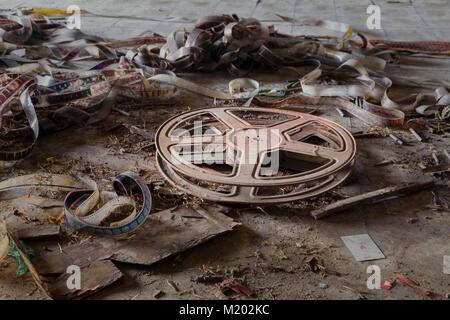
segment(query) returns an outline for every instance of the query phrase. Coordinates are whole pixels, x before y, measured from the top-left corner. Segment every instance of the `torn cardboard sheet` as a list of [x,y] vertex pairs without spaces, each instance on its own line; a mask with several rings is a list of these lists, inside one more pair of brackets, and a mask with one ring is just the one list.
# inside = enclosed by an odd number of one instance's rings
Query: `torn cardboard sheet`
[[135,264],[150,265],[168,257],[179,253],[203,243],[222,234],[233,230],[233,228],[239,224],[219,211],[224,208],[212,205],[207,207],[196,206],[192,208],[184,207],[174,210],[165,210],[155,214],[136,234],[134,238],[124,241],[120,241],[109,238],[102,238],[98,239],[104,246],[114,252],[111,258],[111,260]]
[[99,244],[96,240],[89,240],[91,241],[86,241],[63,248],[62,252],[43,254],[33,259],[33,263],[42,275],[59,275],[66,272],[67,267],[71,265],[75,265],[81,268],[85,268],[95,261],[108,259],[111,257],[112,253]]
[[[44,254],[33,259],[33,265],[27,258],[27,264],[38,286],[50,297],[56,299],[80,299],[97,292],[122,278],[122,274],[110,260],[139,264],[148,265],[193,247],[226,232],[231,231],[238,224],[220,212],[225,207],[215,206],[209,206],[205,208],[197,206],[193,208],[185,207],[165,210],[154,214],[145,223],[140,230],[129,239],[117,239],[98,236],[89,240],[62,249],[61,252]],[[66,285],[70,275],[67,272],[67,268],[72,265],[79,267],[82,274],[81,281],[81,289],[71,289]],[[44,287],[40,276],[59,276],[56,280],[47,282]]]
[[201,207],[197,205],[195,208],[183,207],[174,210],[170,209],[152,214],[146,223],[136,232],[132,238],[124,239],[118,239],[103,237],[96,237],[89,241],[63,248],[63,253],[48,253],[34,259],[34,264],[42,275],[65,273],[67,266],[75,264],[83,268],[95,261],[110,259],[116,261],[134,264],[149,265],[196,246],[224,233],[231,231],[238,224],[220,212],[220,207],[216,206]]
[[63,300],[67,300],[82,299],[99,291],[122,278],[123,275],[117,267],[110,261],[95,261],[88,266],[80,269],[80,289],[73,288],[69,289],[67,284],[70,283],[70,274],[63,274],[54,282],[48,288],[50,294],[54,299]]
[[368,234],[361,234],[359,235],[345,236],[341,238],[344,243],[354,257],[358,262],[374,260],[380,259],[384,259],[385,257],[381,250],[377,246]]
[[15,233],[16,238],[24,240],[43,240],[54,239],[59,237],[61,233],[61,228],[59,225],[55,225],[39,225],[31,227],[22,228]]

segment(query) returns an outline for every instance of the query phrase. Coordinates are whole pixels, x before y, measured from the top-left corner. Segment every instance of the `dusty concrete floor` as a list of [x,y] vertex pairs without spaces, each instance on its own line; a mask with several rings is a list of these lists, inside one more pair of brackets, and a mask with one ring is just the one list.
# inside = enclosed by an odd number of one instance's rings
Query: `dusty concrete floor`
[[[201,275],[204,269],[235,270],[241,273],[249,287],[255,290],[257,298],[278,299],[356,299],[360,292],[369,299],[422,299],[413,289],[398,284],[392,291],[368,290],[366,286],[366,267],[372,263],[380,266],[383,279],[393,279],[396,272],[404,273],[436,293],[435,299],[442,299],[450,290],[450,276],[443,273],[443,255],[450,255],[450,211],[433,211],[427,207],[433,202],[431,191],[424,191],[414,195],[375,205],[357,208],[320,221],[313,221],[304,205],[272,207],[257,209],[236,208],[230,215],[243,224],[234,231],[151,267],[119,266],[126,276],[120,282],[92,297],[103,299],[153,299],[155,291],[162,290],[166,294],[159,299],[212,298],[224,298],[216,286],[194,283],[191,278]],[[211,101],[189,96],[183,102],[173,106],[149,106],[145,108],[130,109],[131,117],[114,114],[101,124],[41,138],[32,156],[1,176],[3,178],[33,171],[40,167],[52,172],[71,171],[83,172],[98,177],[104,186],[112,176],[126,170],[133,170],[141,173],[148,180],[161,179],[154,163],[154,154],[152,150],[138,148],[139,137],[131,134],[123,125],[133,124],[155,131],[163,120],[182,111],[211,105]],[[430,135],[425,143],[416,142],[406,131],[396,131],[409,145],[398,146],[389,138],[359,140],[355,172],[347,185],[338,190],[340,194],[353,195],[391,184],[429,179],[417,166],[418,161],[429,161],[431,148],[449,148],[449,136]],[[263,0],[258,6],[217,1],[206,6],[203,1],[185,1],[177,5],[164,1],[154,1],[152,6],[132,6],[133,1],[126,2],[110,1],[97,6],[87,1],[79,1],[82,8],[99,12],[153,16],[187,17],[192,18],[215,12],[235,12],[260,18],[268,18],[270,11],[288,15],[292,7],[296,16],[307,15],[340,20],[361,25],[365,18],[365,3],[359,7],[352,1],[301,1],[278,7],[272,2]],[[383,10],[383,26],[381,37],[411,39],[443,39],[450,25],[444,21],[442,12],[450,13],[449,3],[423,6],[418,2],[414,4],[386,4],[382,1],[375,1]],[[148,29],[165,34],[179,24],[120,20],[94,19],[91,32],[97,31],[103,35],[125,37],[137,34]],[[29,276],[18,280],[14,274],[16,264],[10,261],[0,266],[0,299],[43,299]],[[361,263],[355,261],[340,239],[342,235],[369,233],[385,255],[387,259]],[[322,110],[319,114],[340,123],[352,131],[368,129],[356,119],[339,117],[334,110]],[[208,79],[192,76],[196,81],[225,89],[229,76],[212,75]],[[304,258],[315,256],[326,271],[315,273],[305,269]],[[2,216],[10,216],[13,208],[19,208],[23,204],[7,202],[0,207]],[[48,6],[54,3],[39,1],[22,1],[20,5]],[[394,158],[397,163],[379,167],[374,165],[382,160]],[[266,84],[274,80],[266,75],[251,75]],[[448,194],[448,185],[436,189],[436,193],[442,197]],[[181,291],[176,293],[166,281],[173,280]],[[432,74],[448,78],[447,68]],[[20,4],[0,1],[3,8]],[[416,26],[417,20],[422,25],[412,33],[410,23]],[[390,9],[394,12],[408,12],[399,19]],[[319,283],[327,283],[329,288],[320,290]],[[54,1],[59,6],[72,1]],[[408,223],[408,218],[418,218],[416,223]],[[52,157],[57,161],[48,164],[48,157]],[[22,218],[24,224],[35,223]],[[288,29],[288,25],[280,24],[280,28]],[[287,31],[298,32],[295,27]]]

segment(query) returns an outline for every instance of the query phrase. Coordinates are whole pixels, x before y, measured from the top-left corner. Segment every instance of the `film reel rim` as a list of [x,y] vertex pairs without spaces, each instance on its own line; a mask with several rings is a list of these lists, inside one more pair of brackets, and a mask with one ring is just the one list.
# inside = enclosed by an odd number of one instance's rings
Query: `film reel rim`
[[[333,189],[341,185],[351,174],[354,163],[354,159],[347,167],[334,174],[341,176],[335,177],[329,182],[308,193],[298,194],[289,194],[270,196],[251,197],[243,199],[237,199],[232,195],[222,194],[216,191],[209,190],[206,188],[196,185],[192,182],[187,180],[179,175],[179,173],[167,163],[164,160],[157,152],[156,155],[156,162],[159,170],[163,177],[172,185],[178,189],[183,191],[188,194],[196,196],[206,200],[224,203],[246,203],[254,205],[263,204],[278,204],[302,200],[317,196]],[[258,187],[250,187],[254,189]]]
[[[307,114],[300,113],[295,111],[279,109],[221,107],[223,108],[204,108],[190,111],[180,115],[175,115],[162,124],[155,135],[156,149],[165,162],[169,163],[172,167],[176,167],[179,172],[187,176],[197,179],[208,181],[212,183],[219,183],[231,185],[252,186],[261,186],[286,185],[295,183],[312,181],[335,173],[348,165],[354,159],[356,151],[356,142],[352,135],[342,126],[329,120]],[[332,160],[324,166],[310,170],[305,174],[304,172],[282,177],[259,177],[256,179],[246,179],[238,180],[239,177],[235,171],[228,175],[224,175],[212,174],[192,164],[188,165],[188,171],[184,164],[175,164],[171,162],[171,154],[169,149],[172,145],[163,145],[169,138],[168,137],[178,124],[198,116],[206,114],[213,114],[216,120],[228,127],[231,126],[217,117],[215,112],[219,112],[219,114],[229,113],[228,110],[235,111],[264,112],[266,113],[281,114],[297,117],[293,119],[296,120],[303,119],[305,126],[315,122],[324,125],[338,133],[342,143],[341,148],[349,148],[345,160],[334,164]],[[233,134],[237,129],[233,128],[225,134],[217,135],[212,140],[218,139],[222,143],[226,140],[229,134]],[[285,128],[282,134],[287,141],[290,139],[288,134],[299,129],[299,126]],[[317,145],[308,144],[311,152],[321,149]],[[251,176],[256,171],[260,172],[260,166],[252,168]],[[290,120],[277,124],[282,126],[292,121]],[[247,123],[247,128],[253,128],[258,127]],[[291,141],[294,144],[299,144],[299,141]],[[241,118],[237,121],[244,122]],[[238,164],[239,169],[242,165]],[[264,126],[269,128],[272,126]],[[161,142],[161,137],[164,137]]]

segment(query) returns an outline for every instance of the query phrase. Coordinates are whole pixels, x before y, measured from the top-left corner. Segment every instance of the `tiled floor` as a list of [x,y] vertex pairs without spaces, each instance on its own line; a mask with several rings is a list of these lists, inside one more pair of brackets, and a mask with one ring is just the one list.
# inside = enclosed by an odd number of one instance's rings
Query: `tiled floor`
[[[196,19],[206,15],[224,13],[235,13],[243,17],[253,17],[276,24],[277,28],[282,32],[297,33],[318,33],[312,28],[304,28],[281,21],[274,13],[297,18],[318,18],[346,22],[363,32],[367,32],[366,21],[368,17],[366,11],[368,6],[374,4],[381,7],[381,30],[369,33],[375,36],[392,39],[415,40],[450,40],[450,25],[448,17],[450,16],[450,5],[448,0],[413,0],[409,2],[404,0],[391,1],[383,0],[290,0],[286,1],[268,0],[239,1],[235,0],[182,0],[178,1],[160,0],[153,0],[144,2],[137,0],[120,1],[116,0],[95,1],[79,0],[67,0],[53,1],[31,0],[14,1],[1,0],[0,5],[2,9],[27,6],[64,8],[72,4],[79,5],[81,9],[95,13],[116,16],[111,18],[89,17],[82,17],[82,27],[85,31],[116,38],[124,38],[136,35],[143,31],[150,30],[166,35],[171,31],[181,27],[190,28]],[[143,18],[148,20],[129,18],[125,16]]]

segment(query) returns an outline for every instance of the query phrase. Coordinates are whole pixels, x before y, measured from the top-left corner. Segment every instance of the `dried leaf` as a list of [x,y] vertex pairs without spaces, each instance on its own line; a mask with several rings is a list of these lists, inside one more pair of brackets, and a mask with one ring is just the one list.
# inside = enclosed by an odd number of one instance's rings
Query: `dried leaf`
[[391,290],[395,285],[396,283],[395,279],[394,281],[392,281],[386,280],[381,284],[381,288],[387,291]]
[[253,292],[249,287],[245,286],[238,281],[233,279],[225,279],[219,286],[222,290],[226,289],[230,289],[236,293],[244,294],[245,296],[249,297],[253,295]]

